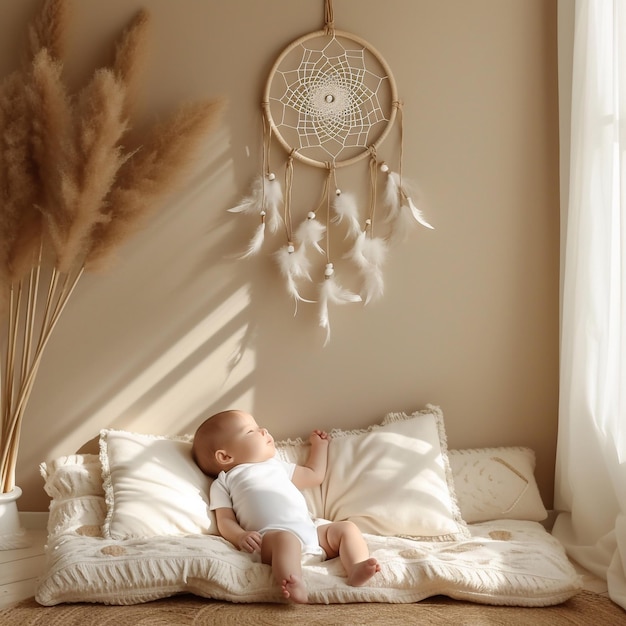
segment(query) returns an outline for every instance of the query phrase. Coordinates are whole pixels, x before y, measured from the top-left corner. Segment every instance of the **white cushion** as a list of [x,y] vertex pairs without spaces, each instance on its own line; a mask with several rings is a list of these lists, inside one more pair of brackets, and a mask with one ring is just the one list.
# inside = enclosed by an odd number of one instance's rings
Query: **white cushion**
[[363,532],[387,536],[405,536],[427,540],[456,540],[469,535],[457,504],[448,459],[443,417],[438,407],[431,406],[426,410],[409,415],[402,413],[389,413],[381,424],[356,432],[332,431],[327,474],[322,486],[325,518],[335,520],[352,520]]
[[[330,520],[352,520],[363,532],[387,536],[396,535],[431,540],[452,540],[467,536],[467,529],[456,501],[452,476],[447,456],[447,446],[442,412],[439,407],[428,405],[427,409],[408,415],[404,413],[389,413],[380,424],[365,429],[348,431],[334,429],[329,434],[331,438],[326,476],[320,488],[306,490],[305,496],[311,510],[319,517]],[[308,453],[308,445],[299,440],[289,440],[278,445],[279,456],[287,460],[302,464]]]
[[86,454],[76,454],[60,457],[48,463],[40,463],[40,472],[44,480],[44,489],[51,498],[47,527],[49,538],[67,533],[94,536],[101,536],[102,525],[106,515],[106,507],[102,483],[101,464],[98,455]]
[[[580,580],[559,542],[536,521],[500,520],[471,525],[471,537],[457,542],[417,541],[405,538],[365,535],[371,554],[381,564],[381,571],[363,587],[348,586],[340,559],[305,562],[303,570],[311,603],[380,602],[415,602],[440,594],[459,599],[495,605],[544,606],[565,601],[580,589]],[[36,598],[39,603],[49,606],[64,602],[97,602],[122,605],[135,604],[183,593],[236,602],[284,602],[279,588],[272,579],[271,569],[219,537],[204,535],[117,540],[75,534],[56,537],[49,541],[45,568],[39,577]],[[295,619],[289,623],[296,623],[299,613],[289,612]]]
[[548,515],[540,495],[534,474],[535,466],[535,454],[532,449],[525,447],[497,447],[491,448],[456,450],[449,450],[449,457],[459,504],[464,520],[468,523],[497,519],[514,519],[536,521],[544,520]]
[[214,515],[209,509],[208,495],[212,479],[203,474],[191,457],[191,440],[189,436],[174,438],[139,434],[116,430],[102,430],[100,437],[100,456],[107,509],[107,515],[103,528],[103,536],[118,539],[159,535],[218,534]]
[[47,463],[41,463],[39,468],[44,481],[44,489],[51,498],[58,501],[68,498],[74,498],[78,496],[100,496],[104,495],[102,484],[101,465],[98,455],[90,454],[76,454],[60,457]]

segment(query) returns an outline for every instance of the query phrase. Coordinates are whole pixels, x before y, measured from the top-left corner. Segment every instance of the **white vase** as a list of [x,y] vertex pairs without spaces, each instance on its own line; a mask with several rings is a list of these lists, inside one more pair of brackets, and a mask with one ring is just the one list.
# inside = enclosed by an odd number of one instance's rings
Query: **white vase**
[[20,525],[19,515],[17,507],[17,501],[22,494],[22,490],[16,486],[11,492],[5,493],[0,493],[0,550],[7,550],[25,548],[30,546],[30,542],[24,530]]

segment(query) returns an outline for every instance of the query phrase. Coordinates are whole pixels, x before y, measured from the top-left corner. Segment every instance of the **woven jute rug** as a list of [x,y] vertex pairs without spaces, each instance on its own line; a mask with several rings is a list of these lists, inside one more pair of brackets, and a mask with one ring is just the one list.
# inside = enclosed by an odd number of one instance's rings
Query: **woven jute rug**
[[418,624],[433,624],[467,626],[495,625],[500,626],[551,626],[563,624],[578,626],[600,625],[605,626],[626,625],[626,612],[607,598],[590,592],[583,591],[561,605],[541,608],[528,608],[488,606],[436,597],[413,604],[344,604],[299,606],[271,604],[236,604],[214,601],[187,595],[131,606],[108,606],[93,604],[71,604],[44,608],[31,599],[23,601],[13,607],[0,610],[0,625],[5,626],[126,626],[212,625],[253,626],[303,625],[336,626],[368,625],[403,626]]

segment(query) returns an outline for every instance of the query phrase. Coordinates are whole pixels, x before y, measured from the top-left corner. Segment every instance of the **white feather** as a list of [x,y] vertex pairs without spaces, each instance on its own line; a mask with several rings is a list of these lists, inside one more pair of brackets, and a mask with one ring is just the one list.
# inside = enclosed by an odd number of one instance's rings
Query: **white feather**
[[382,238],[368,238],[366,231],[362,231],[357,238],[352,249],[347,255],[360,269],[363,280],[363,287],[364,299],[366,304],[382,295],[384,289],[384,285],[382,267],[387,255],[387,244]]
[[366,238],[364,242],[363,255],[368,260],[368,265],[363,272],[364,284],[365,304],[366,304],[383,296],[384,286],[382,267],[386,259],[388,250],[386,242],[380,238]]
[[325,278],[320,287],[320,291],[319,302],[320,306],[319,317],[319,325],[326,330],[326,338],[324,344],[326,346],[330,339],[330,323],[328,309],[328,303],[339,304],[362,301],[361,296],[353,293],[339,285],[333,275]]
[[229,209],[228,212],[237,213],[245,213],[261,211],[262,209],[263,193],[263,183],[264,177],[259,175],[252,183],[250,194],[246,196],[235,206]]
[[286,281],[287,292],[296,302],[296,307],[298,301],[309,302],[313,302],[302,297],[297,289],[296,279],[301,278],[311,281],[309,271],[310,267],[310,263],[305,255],[306,249],[302,246],[292,252],[289,251],[290,246],[286,245],[279,249],[275,254],[281,272]]
[[396,218],[400,212],[401,194],[399,173],[388,171],[387,180],[383,198],[384,204],[388,207],[389,211],[386,221],[390,221]]
[[377,237],[370,238],[366,237],[363,242],[362,253],[368,263],[368,264],[380,267],[386,260],[388,250],[386,242],[381,238],[375,238]]
[[409,209],[414,219],[419,223],[425,227],[430,229],[434,229],[434,227],[426,221],[421,210],[417,207],[410,197],[407,196],[406,201]]
[[389,239],[391,243],[398,243],[406,240],[410,232],[418,228],[418,226],[409,210],[401,210],[392,224]]
[[245,253],[239,256],[240,259],[244,259],[257,254],[260,250],[264,241],[265,229],[265,222],[261,222],[257,228],[251,240]]
[[417,203],[411,198],[420,194],[415,189],[411,190],[407,184],[401,184],[399,174],[395,172],[389,171],[384,196],[384,202],[389,207],[389,212],[385,221],[389,222],[397,220],[402,220],[402,224],[394,225],[394,239],[399,234],[406,235],[408,224],[405,218],[404,212],[408,211],[414,220],[423,226],[430,229],[435,229],[424,217],[422,210],[417,207]]
[[372,266],[363,272],[363,285],[364,303],[367,304],[370,302],[380,298],[383,294],[384,290],[384,282],[382,270],[380,267]]
[[235,206],[229,209],[228,212],[235,213],[257,213],[266,212],[266,217],[267,227],[270,232],[276,232],[281,223],[280,208],[283,198],[282,189],[280,184],[277,179],[269,180],[266,176],[260,175],[253,182],[250,193],[246,196]]
[[361,231],[355,240],[353,247],[347,252],[345,256],[351,260],[360,268],[366,267],[368,262],[363,253],[364,244],[366,236],[366,231]]
[[310,281],[311,279],[309,272],[310,268],[310,263],[305,254],[305,248],[301,246],[290,253],[288,244],[277,251],[277,255],[280,269],[284,276],[290,275],[295,278],[303,278]]
[[333,223],[340,224],[345,218],[348,230],[347,236],[356,237],[361,229],[359,221],[359,212],[355,196],[350,193],[341,193],[334,198],[333,205],[335,215],[332,219]]
[[322,223],[313,218],[308,218],[299,225],[294,234],[294,238],[304,247],[311,245],[320,253],[325,253],[318,243],[324,236],[326,229]]
[[282,218],[280,212],[280,208],[283,201],[283,195],[281,186],[277,179],[271,180],[265,179],[266,220],[269,232],[274,233],[278,230],[282,223]]

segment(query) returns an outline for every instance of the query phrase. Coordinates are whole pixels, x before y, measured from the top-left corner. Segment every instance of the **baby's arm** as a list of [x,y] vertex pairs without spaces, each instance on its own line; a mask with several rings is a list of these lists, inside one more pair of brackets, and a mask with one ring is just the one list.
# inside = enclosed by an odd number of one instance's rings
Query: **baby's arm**
[[292,478],[292,482],[300,489],[316,486],[321,484],[326,473],[328,454],[329,437],[325,431],[318,430],[314,430],[309,437],[309,441],[311,445],[309,455],[304,465],[297,465]]
[[237,548],[244,551],[252,553],[260,551],[261,547],[262,539],[261,535],[255,531],[245,531],[239,524],[232,508],[218,508],[214,510],[218,529],[221,535]]

